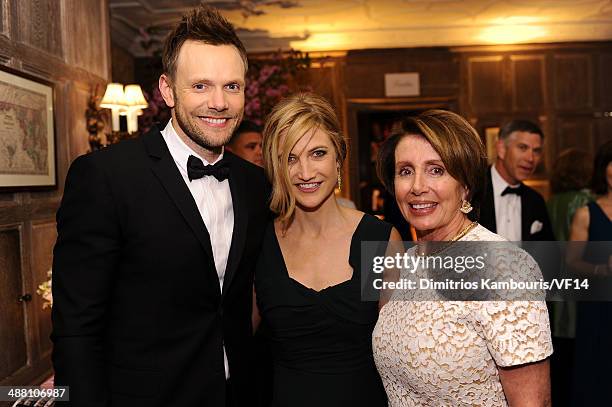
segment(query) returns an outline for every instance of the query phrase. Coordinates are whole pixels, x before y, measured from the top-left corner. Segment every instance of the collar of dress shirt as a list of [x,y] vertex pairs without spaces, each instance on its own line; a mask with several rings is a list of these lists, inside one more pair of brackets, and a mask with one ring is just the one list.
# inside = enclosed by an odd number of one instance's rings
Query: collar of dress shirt
[[214,162],[211,163],[202,157],[190,147],[179,137],[174,128],[172,119],[170,119],[168,123],[161,133],[173,158],[183,173],[187,173],[187,162],[190,155],[193,155],[201,160],[206,165],[215,164],[223,158],[224,152],[224,147],[221,153]]
[[513,185],[508,184],[502,177],[499,173],[494,165],[492,165],[491,168],[492,181],[493,191],[494,196],[501,196],[502,192],[508,187],[514,188],[519,187],[521,183]]

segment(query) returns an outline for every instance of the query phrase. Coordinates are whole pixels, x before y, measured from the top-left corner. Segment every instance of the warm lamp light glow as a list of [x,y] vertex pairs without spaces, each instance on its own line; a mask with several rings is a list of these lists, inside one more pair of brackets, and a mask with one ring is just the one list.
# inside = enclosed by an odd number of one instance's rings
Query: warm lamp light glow
[[348,35],[339,33],[313,33],[315,34],[310,34],[306,40],[292,41],[290,43],[291,48],[307,52],[308,51],[322,51],[341,50],[348,49],[351,41]]
[[109,83],[106,88],[106,90],[102,100],[99,107],[111,109],[112,113],[112,131],[119,131],[119,116],[120,110],[123,106],[124,94],[123,85],[119,83]]
[[132,133],[138,131],[138,121],[137,116],[143,113],[141,109],[149,107],[140,87],[138,84],[125,85],[125,94],[124,103],[127,113],[127,129],[128,133]]
[[124,96],[124,106],[127,106],[129,108],[135,108],[140,109],[148,107],[148,103],[145,99],[141,89],[139,85],[135,84],[125,85]]
[[497,44],[508,44],[528,42],[544,36],[549,32],[537,24],[544,21],[543,17],[525,16],[507,16],[509,17],[497,18],[491,21],[492,25],[482,30],[481,34],[479,37],[482,41]]
[[123,85],[119,83],[109,83],[106,88],[106,90],[102,100],[99,107],[112,109],[113,108],[119,108],[123,106],[124,94]]
[[139,85],[136,84],[126,85],[124,90],[123,84],[118,83],[108,84],[103,98],[99,106],[103,108],[108,108],[112,110],[112,131],[119,131],[119,115],[123,115],[127,116],[127,122],[128,132],[131,133],[138,131],[138,125],[137,116],[142,114],[142,109],[147,108],[148,104]]
[[544,28],[535,26],[509,24],[489,27],[484,29],[479,37],[482,40],[489,43],[500,44],[511,44],[528,42],[545,36],[547,32]]

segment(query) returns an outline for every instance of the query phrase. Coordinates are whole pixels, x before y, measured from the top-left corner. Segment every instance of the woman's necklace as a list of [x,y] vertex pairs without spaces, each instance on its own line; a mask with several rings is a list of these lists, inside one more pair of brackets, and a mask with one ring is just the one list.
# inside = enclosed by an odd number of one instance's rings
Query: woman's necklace
[[442,248],[426,254],[424,250],[417,254],[420,256],[432,256],[440,253],[450,247],[453,243],[457,241],[463,237],[479,223],[475,221],[468,225],[455,236],[445,245]]

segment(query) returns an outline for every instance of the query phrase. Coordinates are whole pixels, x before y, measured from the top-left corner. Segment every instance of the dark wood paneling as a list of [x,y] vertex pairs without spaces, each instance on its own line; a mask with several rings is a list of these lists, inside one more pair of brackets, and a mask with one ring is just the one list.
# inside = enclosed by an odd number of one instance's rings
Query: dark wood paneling
[[595,154],[596,141],[595,122],[592,117],[572,116],[559,116],[556,121],[556,137],[555,142],[556,146],[556,155],[565,149],[572,147],[581,149]]
[[16,300],[23,292],[23,283],[21,265],[20,233],[18,228],[0,230],[0,331],[0,380],[16,372],[27,364],[27,343],[24,305]]
[[542,110],[546,105],[545,55],[512,55],[510,59],[512,87],[512,102],[514,111],[537,110]]
[[61,29],[61,8],[58,0],[32,0],[28,1],[14,1],[13,5],[16,9],[18,14],[18,27],[19,33],[18,38],[22,42],[59,57],[63,56]]
[[417,50],[411,49],[350,51],[346,58],[346,84],[345,89],[347,98],[378,98],[385,97],[384,80],[384,74],[389,73],[418,72],[420,81],[420,97],[441,97],[456,96],[459,88],[459,67],[460,61],[457,55],[443,48]]
[[0,0],[0,35],[8,36],[9,34],[9,28],[6,23],[5,18],[5,9],[7,6],[7,1],[9,0]]
[[[97,85],[104,85],[109,78],[108,9],[107,0],[35,0],[31,1],[11,0],[0,0],[2,28],[9,35],[0,35],[0,63],[41,78],[53,84],[54,89],[56,162],[58,189],[39,191],[0,192],[0,224],[11,231],[0,233],[0,384],[5,385],[38,383],[52,373],[50,362],[50,319],[49,310],[42,310],[40,299],[35,292],[36,287],[46,276],[46,272],[51,266],[51,249],[55,241],[54,217],[60,201],[67,169],[73,159],[87,150],[87,134],[84,115],[91,90]],[[27,290],[34,299],[25,306],[16,304],[17,295]],[[18,234],[12,225],[20,225]]]
[[[134,78],[135,70],[135,58],[128,52],[115,43],[112,43],[111,48],[111,55],[112,81],[125,84],[131,84],[136,83]],[[146,91],[149,92],[149,88],[145,88]]]
[[384,73],[399,72],[399,64],[395,66],[386,64],[381,64],[377,66],[373,64],[364,65],[347,65],[346,71],[347,75],[346,93],[348,98],[369,98],[384,97]]
[[612,109],[612,53],[602,53],[600,56],[600,65],[599,74],[600,78],[599,81],[601,85],[599,89],[600,93],[601,106],[604,110],[611,111]]
[[604,143],[612,140],[612,117],[605,117],[607,118],[602,118],[597,121],[598,136],[595,144],[595,150]]
[[554,92],[555,107],[561,109],[588,109],[593,107],[593,92],[594,80],[592,70],[592,54],[556,54],[553,58],[554,84]]
[[467,63],[468,85],[468,102],[472,111],[477,112],[503,111],[507,109],[509,103],[506,99],[504,81],[504,65],[502,56],[479,56],[475,57],[468,57]]
[[[32,263],[33,286],[37,287],[49,278],[47,274],[52,267],[53,247],[57,238],[56,225],[54,220],[48,220],[38,223],[32,224],[32,245],[31,249],[32,257]],[[40,339],[39,343],[41,355],[48,355],[51,350],[52,344],[49,338],[51,333],[51,321],[49,308],[43,309],[43,299],[37,294],[31,306],[42,311],[37,315]]]
[[80,67],[101,77],[107,77],[109,73],[109,51],[108,22],[107,18],[108,12],[105,1],[93,0],[64,0],[66,13],[65,21],[65,40],[70,43],[68,55],[68,62],[72,65]]

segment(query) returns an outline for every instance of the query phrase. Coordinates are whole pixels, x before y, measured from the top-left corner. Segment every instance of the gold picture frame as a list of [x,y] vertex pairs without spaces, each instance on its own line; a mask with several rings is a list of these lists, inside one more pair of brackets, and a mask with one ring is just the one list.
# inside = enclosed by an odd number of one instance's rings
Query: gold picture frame
[[31,76],[2,66],[0,70],[0,188],[7,189],[53,188],[57,185],[56,170],[55,131],[53,85],[49,82]]

